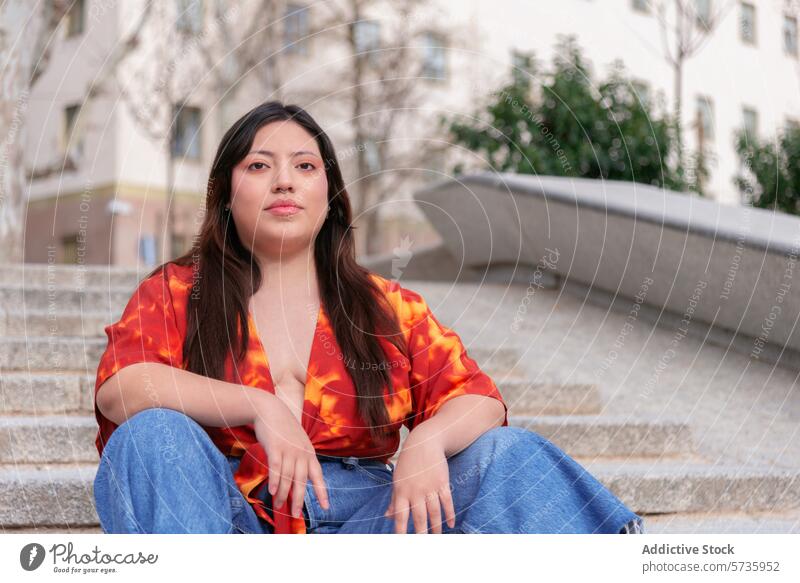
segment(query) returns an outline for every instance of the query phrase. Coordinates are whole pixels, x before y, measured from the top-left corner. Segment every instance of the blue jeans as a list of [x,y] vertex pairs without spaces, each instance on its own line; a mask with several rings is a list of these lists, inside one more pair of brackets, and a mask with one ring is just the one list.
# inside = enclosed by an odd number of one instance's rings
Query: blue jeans
[[[104,448],[94,485],[94,498],[102,529],[107,533],[270,533],[272,527],[258,516],[236,487],[233,476],[241,459],[222,454],[199,423],[181,412],[164,408],[149,408],[133,416],[115,430]],[[546,439],[526,428],[498,427],[484,433],[463,450],[447,459],[456,520],[455,528],[442,524],[443,533],[644,533],[643,519],[636,515],[579,464]],[[319,455],[330,504],[329,510],[323,510],[309,481],[306,486],[304,513],[308,533],[394,533],[394,519],[383,517],[391,497],[394,465],[365,459]],[[271,497],[264,484],[259,495],[271,509]],[[413,518],[409,517],[408,533],[414,533]]]

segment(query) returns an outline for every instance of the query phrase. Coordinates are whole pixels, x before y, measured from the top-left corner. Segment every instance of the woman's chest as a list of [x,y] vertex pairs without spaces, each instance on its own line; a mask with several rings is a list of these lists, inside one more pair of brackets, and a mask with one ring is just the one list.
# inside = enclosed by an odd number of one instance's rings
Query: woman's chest
[[[242,384],[266,390],[291,403],[290,407],[310,435],[321,440],[359,433],[367,428],[358,412],[358,391],[354,380],[355,360],[345,356],[336,338],[324,309],[319,308],[313,334],[285,335],[283,340],[279,337],[266,339],[267,329],[255,325],[255,318],[251,319],[247,354],[239,370]],[[385,384],[384,399],[391,423],[400,425],[412,409],[409,374],[411,365],[405,355],[388,341],[380,340],[385,356],[384,370],[391,380],[392,390]],[[368,374],[377,374],[374,366]],[[303,327],[309,327],[307,320]]]

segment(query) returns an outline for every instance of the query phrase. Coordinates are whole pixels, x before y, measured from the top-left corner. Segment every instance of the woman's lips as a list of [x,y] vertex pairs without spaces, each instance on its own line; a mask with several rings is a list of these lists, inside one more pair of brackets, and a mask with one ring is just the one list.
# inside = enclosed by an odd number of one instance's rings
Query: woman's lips
[[296,214],[302,210],[300,207],[288,205],[281,206],[275,206],[265,209],[270,213],[281,216],[287,216]]

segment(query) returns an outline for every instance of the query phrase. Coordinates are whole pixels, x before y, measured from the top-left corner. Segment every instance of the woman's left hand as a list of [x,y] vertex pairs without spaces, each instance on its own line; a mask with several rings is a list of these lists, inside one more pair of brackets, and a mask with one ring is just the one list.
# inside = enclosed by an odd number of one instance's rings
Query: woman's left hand
[[395,516],[395,533],[402,534],[407,532],[409,513],[411,513],[416,533],[428,533],[427,521],[429,516],[432,532],[441,534],[442,530],[442,513],[445,517],[447,525],[451,528],[455,528],[455,514],[449,481],[448,465],[443,446],[434,438],[429,436],[424,438],[421,433],[412,431],[407,437],[402,450],[398,457],[394,473],[392,498],[384,516]]

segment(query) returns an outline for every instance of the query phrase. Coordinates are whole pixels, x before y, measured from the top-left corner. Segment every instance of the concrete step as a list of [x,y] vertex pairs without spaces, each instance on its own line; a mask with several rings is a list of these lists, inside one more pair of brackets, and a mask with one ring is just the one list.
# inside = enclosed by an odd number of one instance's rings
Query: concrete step
[[93,416],[48,415],[35,417],[31,416],[22,416],[0,417],[0,464],[64,463],[95,462],[99,460],[94,443],[97,432],[97,423]]
[[560,382],[556,380],[534,381],[526,379],[511,379],[505,380],[499,376],[493,378],[509,408],[513,407],[516,413],[534,416],[543,415],[594,415],[600,413],[602,409],[602,403],[599,390],[596,385],[589,383],[580,383]]
[[95,338],[87,339],[76,337],[63,338],[42,336],[28,337],[11,336],[0,339],[0,371],[20,371],[45,370],[53,372],[63,372],[72,371],[88,373],[95,372],[101,356],[107,345],[107,339]]
[[[587,456],[664,455],[676,456],[691,453],[691,437],[688,429],[683,423],[662,421],[651,423],[643,422],[629,423],[623,419],[541,417],[534,419],[523,416],[509,415],[509,424],[525,427],[542,435],[573,457]],[[62,415],[37,416],[21,415],[0,417],[0,463],[66,463],[94,461],[98,458],[94,442],[97,429],[96,421],[93,415]]]
[[[677,456],[691,453],[691,435],[686,425],[678,422],[661,421],[649,423],[642,421],[630,423],[624,419],[615,419],[576,417],[545,417],[533,418],[513,415],[508,416],[510,424],[525,427],[547,438],[573,457],[592,456]],[[95,461],[97,457],[94,441],[97,429],[96,421],[93,415],[17,415],[0,417],[0,463],[66,463]]]
[[19,527],[11,528],[0,525],[0,534],[90,534],[103,534],[102,528],[98,525],[94,526],[85,526],[77,527],[63,526]]
[[25,308],[24,312],[19,310],[9,311],[0,310],[0,336],[47,336],[68,337],[72,336],[91,337],[105,337],[104,329],[106,325],[116,321],[121,317],[122,309],[102,312],[79,311],[53,312],[47,310],[29,309]]
[[572,457],[617,456],[675,456],[691,454],[693,449],[691,430],[686,423],[661,419],[651,421],[626,417],[586,416],[531,416],[509,415],[509,424],[526,428],[548,439]]
[[77,464],[79,465],[0,466],[0,523],[5,527],[19,527],[36,528],[46,526],[68,527],[95,526],[100,523],[94,508],[93,489],[93,482],[99,464]]
[[[107,338],[94,338],[43,336],[8,336],[0,339],[0,370],[43,370],[63,372],[74,371],[95,372],[101,356],[107,346]],[[510,348],[497,350],[483,347],[472,347],[469,351],[469,356],[474,359],[485,372],[494,378],[503,375],[505,371],[511,370],[518,361],[518,351]]]
[[467,347],[467,355],[475,360],[483,372],[484,372],[497,382],[500,378],[520,379],[521,353],[518,349],[509,347],[497,348],[482,346],[471,345]]
[[71,288],[63,286],[34,287],[21,284],[10,284],[4,283],[0,288],[0,305],[8,312],[21,312],[25,310],[47,310],[53,312],[79,311],[101,311],[116,310],[126,305],[132,294],[132,290],[125,288],[111,288],[99,287]]
[[73,287],[126,287],[132,289],[149,273],[150,269],[142,270],[104,265],[62,265],[28,263],[24,264],[0,264],[0,283],[23,283],[28,286],[37,287],[45,287],[49,285]]
[[796,511],[775,513],[691,513],[644,515],[646,534],[800,534],[800,512]]
[[711,463],[700,459],[595,459],[575,458],[578,462],[633,510],[638,513],[738,512],[778,512],[800,508],[800,472],[762,467],[746,467]]
[[65,373],[8,372],[0,375],[0,414],[20,414],[40,416],[55,413],[93,412],[93,399],[95,374]]
[[[796,473],[775,471],[767,468],[715,467],[708,463],[667,461],[655,462],[634,460],[617,463],[578,461],[633,510],[644,515],[670,513],[768,513],[779,515],[800,510],[800,478]],[[49,526],[72,527],[92,526],[98,523],[93,505],[92,486],[97,467],[97,463],[66,465],[7,465],[0,467],[0,524],[12,528],[36,528]],[[665,523],[666,518],[657,518],[653,523],[660,523],[663,528],[686,527],[687,523]]]

